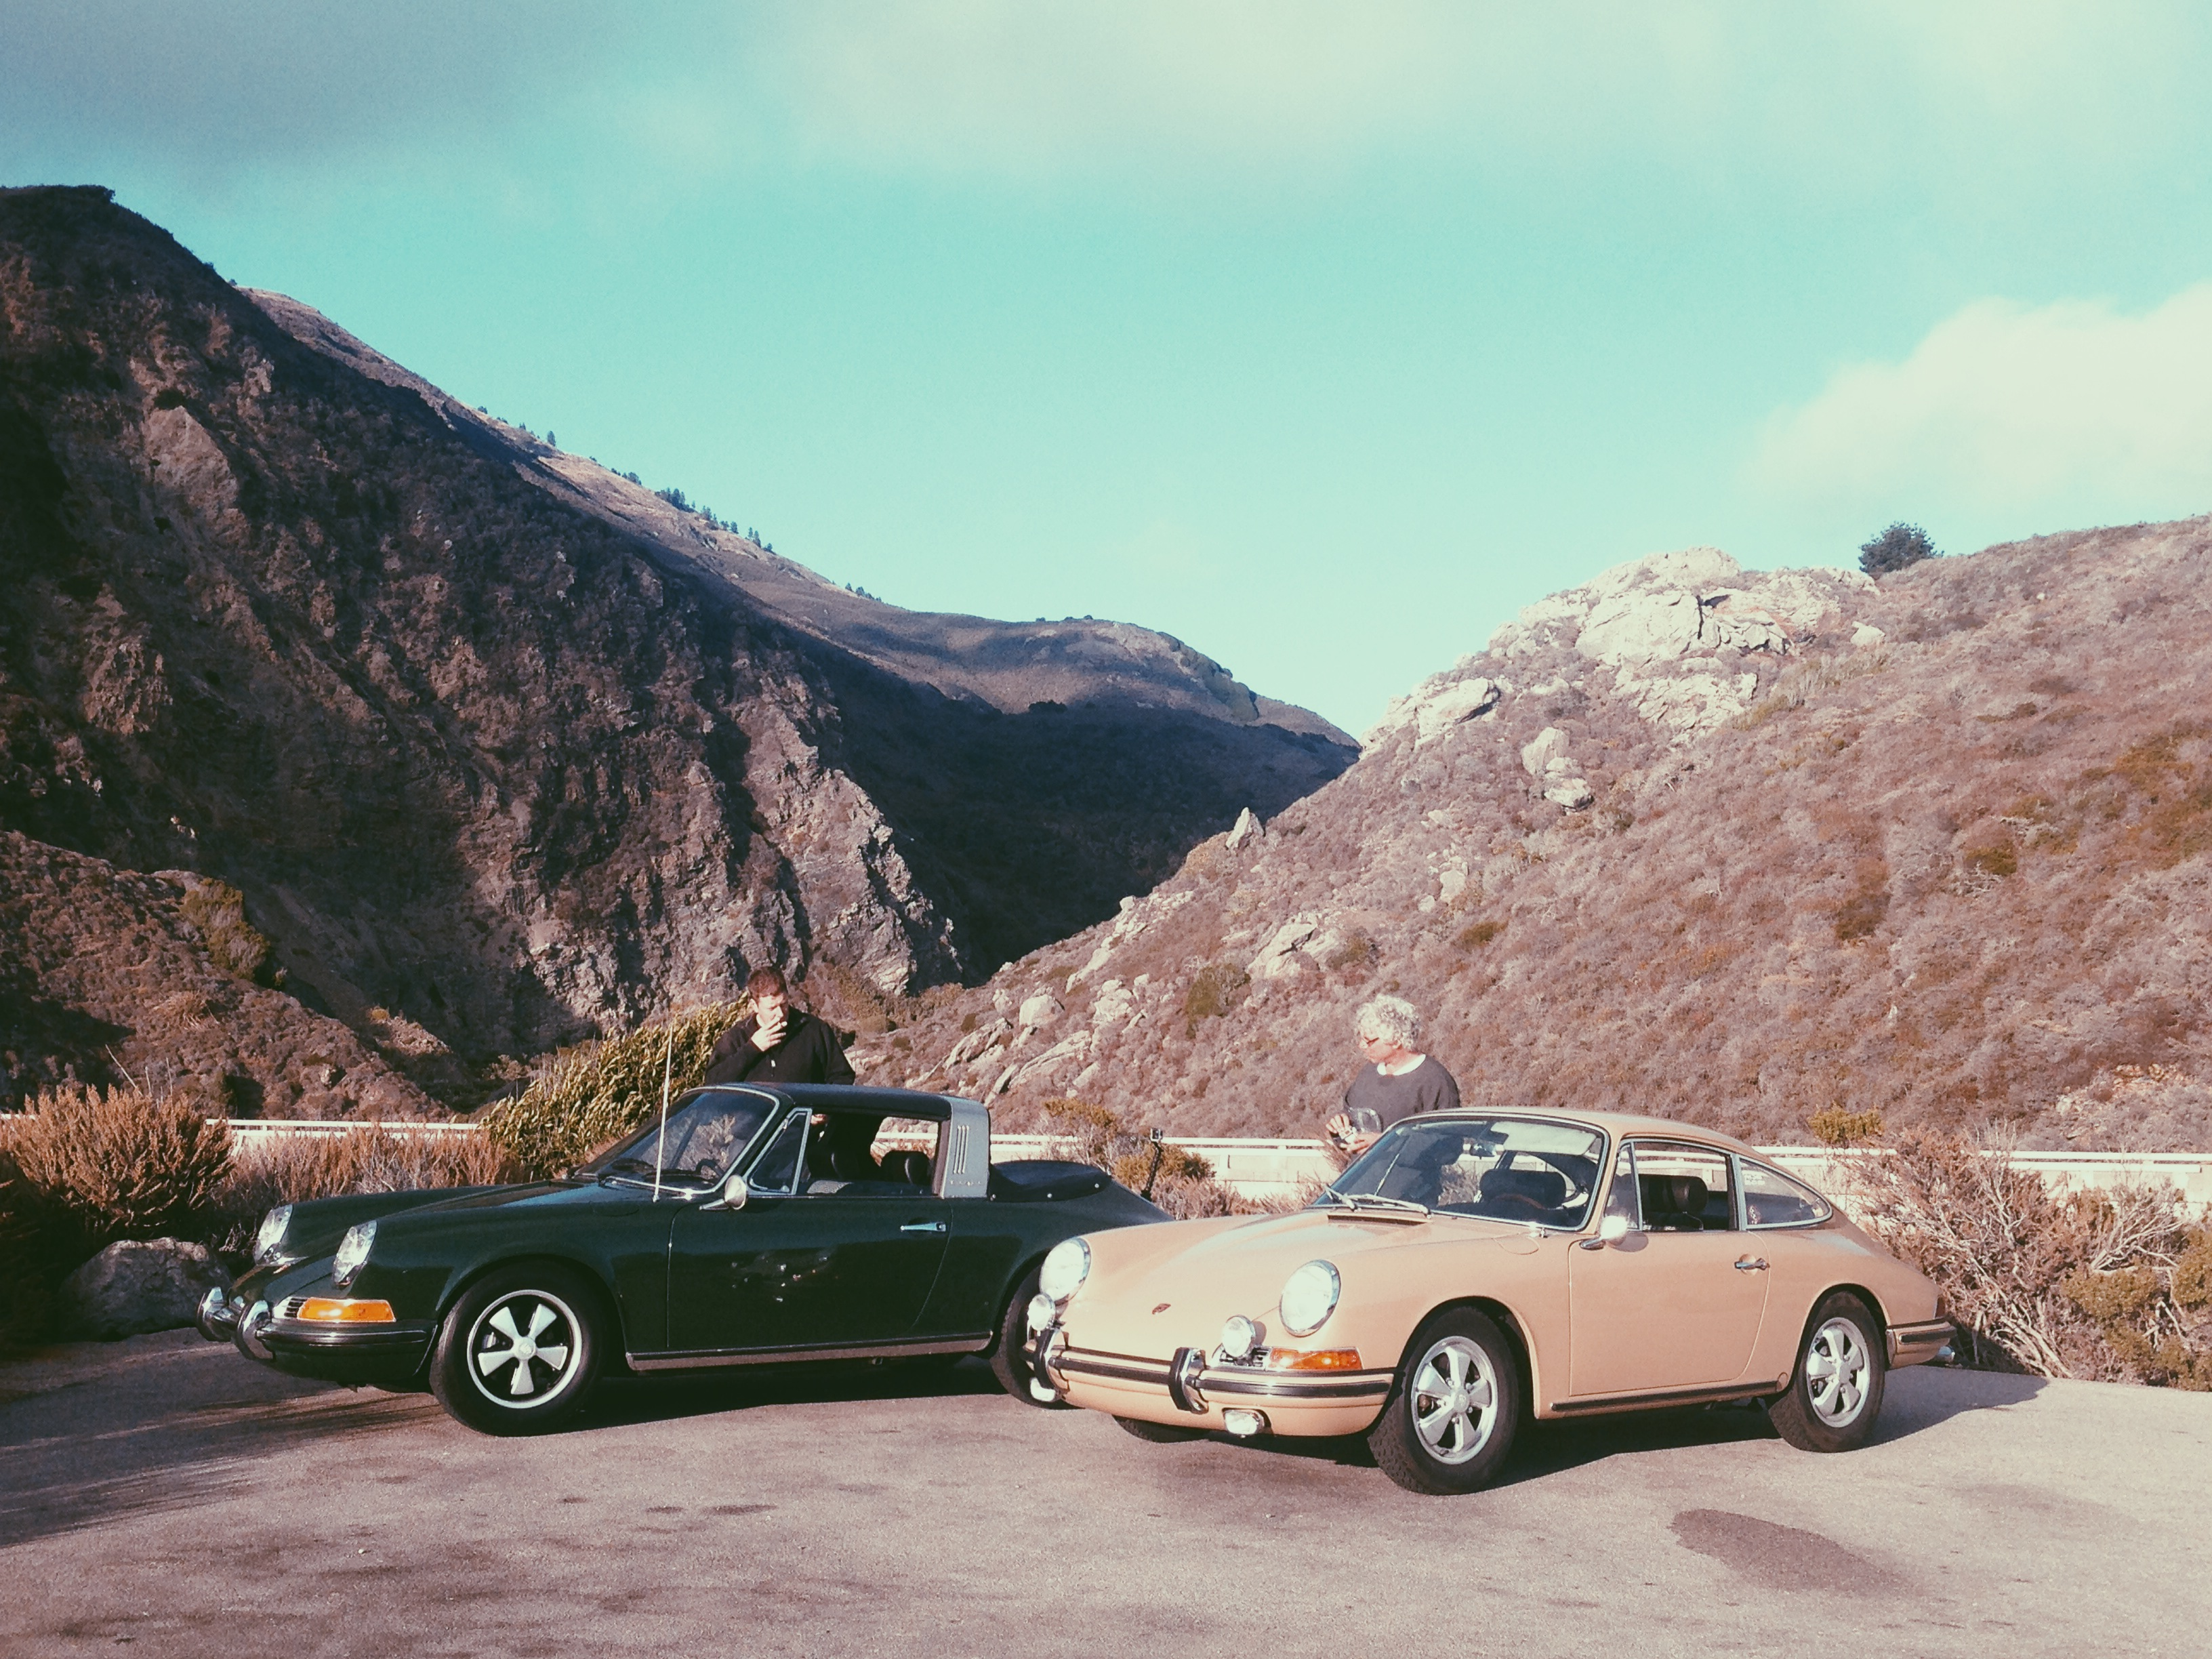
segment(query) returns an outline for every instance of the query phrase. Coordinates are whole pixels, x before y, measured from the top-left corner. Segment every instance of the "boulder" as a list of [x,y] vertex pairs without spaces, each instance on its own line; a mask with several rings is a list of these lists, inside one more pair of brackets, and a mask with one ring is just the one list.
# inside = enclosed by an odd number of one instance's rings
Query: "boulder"
[[1017,1024],[1024,1031],[1037,1030],[1055,1021],[1063,1011],[1063,1003],[1049,991],[1040,991],[1021,1003]]
[[1560,728],[1547,726],[1520,750],[1521,762],[1525,770],[1532,776],[1543,776],[1551,760],[1565,757],[1568,741],[1566,735]]
[[1225,848],[1232,852],[1237,850],[1249,842],[1265,834],[1258,818],[1249,807],[1243,808],[1226,836]]
[[230,1276],[204,1245],[166,1237],[149,1241],[125,1240],[111,1245],[71,1273],[62,1288],[64,1328],[72,1335],[105,1340],[191,1325],[198,1304],[210,1287],[230,1287]]

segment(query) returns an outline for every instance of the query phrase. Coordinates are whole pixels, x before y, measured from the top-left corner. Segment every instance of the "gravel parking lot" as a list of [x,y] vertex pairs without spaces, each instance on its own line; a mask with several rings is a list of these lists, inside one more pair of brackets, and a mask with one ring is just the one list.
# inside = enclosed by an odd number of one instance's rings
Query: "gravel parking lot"
[[235,1656],[670,1653],[959,1655],[1429,1652],[1680,1655],[1814,1651],[2203,1654],[2212,1606],[2205,1510],[2212,1478],[2212,1396],[1922,1370],[1893,1377],[1881,1441],[1860,1454],[1821,1459],[1789,1450],[1751,1411],[1696,1411],[1535,1429],[1500,1488],[1459,1500],[1407,1495],[1345,1446],[1144,1445],[1097,1415],[1033,1412],[994,1394],[982,1367],[850,1369],[606,1388],[577,1430],[539,1441],[494,1441],[449,1422],[431,1401],[288,1381],[183,1333],[58,1349],[0,1368],[0,1650],[15,1659],[113,1650]]

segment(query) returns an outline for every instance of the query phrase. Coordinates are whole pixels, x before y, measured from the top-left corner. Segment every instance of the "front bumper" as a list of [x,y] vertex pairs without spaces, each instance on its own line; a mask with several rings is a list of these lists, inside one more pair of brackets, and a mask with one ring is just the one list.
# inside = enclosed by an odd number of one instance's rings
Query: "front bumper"
[[1033,1341],[1027,1352],[1042,1376],[1071,1403],[1120,1416],[1191,1428],[1220,1430],[1226,1410],[1262,1412],[1270,1433],[1297,1437],[1326,1437],[1358,1432],[1370,1426],[1388,1398],[1395,1373],[1389,1370],[1304,1373],[1267,1369],[1261,1354],[1255,1363],[1230,1361],[1219,1353],[1184,1347],[1166,1358],[1074,1347],[1057,1328],[1049,1329],[1042,1357]]
[[290,1374],[343,1383],[404,1384],[423,1370],[435,1330],[434,1322],[401,1322],[335,1325],[298,1316],[307,1297],[295,1294],[276,1304],[212,1291],[201,1304],[195,1322],[202,1335],[210,1340],[229,1340],[247,1358]]

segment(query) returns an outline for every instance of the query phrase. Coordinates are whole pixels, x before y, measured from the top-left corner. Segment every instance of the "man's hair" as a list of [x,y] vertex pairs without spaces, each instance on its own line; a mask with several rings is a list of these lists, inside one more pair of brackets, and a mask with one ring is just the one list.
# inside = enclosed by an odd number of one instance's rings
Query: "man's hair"
[[788,999],[788,989],[785,976],[780,969],[773,967],[763,967],[752,970],[744,986],[747,998],[757,999],[763,994],[771,993]]
[[1384,1039],[1406,1050],[1418,1050],[1422,1037],[1422,1019],[1412,1003],[1396,996],[1382,995],[1370,1000],[1356,1012],[1354,1024],[1355,1034],[1360,1037]]

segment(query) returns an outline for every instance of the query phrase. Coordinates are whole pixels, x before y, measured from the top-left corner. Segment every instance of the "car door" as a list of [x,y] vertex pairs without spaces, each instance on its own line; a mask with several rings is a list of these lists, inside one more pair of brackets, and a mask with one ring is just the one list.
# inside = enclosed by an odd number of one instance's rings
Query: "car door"
[[1632,1231],[1615,1244],[1569,1250],[1570,1393],[1576,1396],[1655,1394],[1729,1383],[1741,1376],[1749,1364],[1764,1314],[1770,1274],[1741,1225],[1732,1158],[1712,1148],[1649,1139],[1626,1143],[1618,1153],[1606,1209],[1628,1217]]
[[669,1281],[671,1349],[698,1355],[884,1346],[910,1340],[943,1263],[950,1227],[947,1201],[927,1191],[901,1193],[874,1190],[889,1183],[856,1182],[857,1191],[809,1177],[806,1145],[822,1115],[793,1112],[752,1168],[759,1187],[742,1209],[696,1207],[678,1217],[672,1231]]

